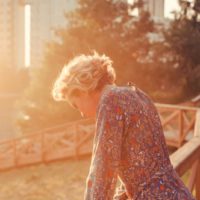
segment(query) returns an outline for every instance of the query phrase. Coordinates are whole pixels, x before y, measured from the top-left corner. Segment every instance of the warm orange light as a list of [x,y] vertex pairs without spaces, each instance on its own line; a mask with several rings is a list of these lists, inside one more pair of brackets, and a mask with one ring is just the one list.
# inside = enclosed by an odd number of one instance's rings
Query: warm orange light
[[31,40],[30,42],[31,26],[31,6],[27,4],[26,6],[25,4],[25,23],[24,21],[25,25],[25,66],[28,67],[30,66],[30,49],[31,43],[30,45]]

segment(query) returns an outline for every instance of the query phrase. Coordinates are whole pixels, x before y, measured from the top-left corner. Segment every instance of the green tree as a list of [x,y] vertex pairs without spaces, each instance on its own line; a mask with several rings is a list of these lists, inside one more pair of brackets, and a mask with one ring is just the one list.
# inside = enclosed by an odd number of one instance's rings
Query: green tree
[[44,63],[41,68],[32,69],[31,76],[31,82],[22,99],[18,103],[21,114],[17,121],[21,131],[24,132],[40,130],[41,128],[53,126],[57,124],[64,123],[71,120],[79,119],[79,113],[73,111],[66,102],[57,103],[53,101],[51,94],[51,90],[54,82],[63,65],[67,63],[72,57],[82,53],[87,54],[94,50],[100,53],[104,53],[112,58],[118,75],[118,84],[123,84],[128,81],[133,81],[142,87],[147,87],[148,84],[143,84],[144,80],[141,70],[144,68],[144,64],[137,61],[137,57],[147,54],[150,48],[147,33],[154,30],[154,25],[148,13],[143,11],[137,19],[129,15],[128,10],[133,8],[128,5],[127,1],[119,0],[78,0],[78,7],[72,12],[66,14],[66,19],[69,23],[64,29],[56,30],[55,33],[59,41],[53,41],[48,44]]
[[[146,60],[145,70],[150,83],[150,88],[148,90],[154,98],[160,101],[164,102],[177,103],[182,102],[189,99],[200,92],[200,59],[199,55],[200,49],[200,13],[199,0],[195,0],[193,4],[191,2],[183,0],[184,1],[180,1],[181,8],[180,12],[175,13],[175,19],[167,23],[162,25],[162,29],[157,34],[158,39],[152,43],[151,48],[150,55],[150,59]],[[161,86],[160,89],[155,87],[155,82]],[[150,82],[150,81],[154,76],[154,81]],[[144,55],[142,59],[144,62]],[[149,55],[145,56],[148,57]]]
[[174,21],[173,20],[168,30],[167,28],[164,33],[168,54],[171,54],[171,63],[177,67],[179,72],[179,75],[185,78],[187,87],[186,90],[187,97],[190,97],[200,92],[200,59],[199,55],[200,49],[200,0],[195,0],[193,5],[190,1],[179,1],[182,9],[177,18]]

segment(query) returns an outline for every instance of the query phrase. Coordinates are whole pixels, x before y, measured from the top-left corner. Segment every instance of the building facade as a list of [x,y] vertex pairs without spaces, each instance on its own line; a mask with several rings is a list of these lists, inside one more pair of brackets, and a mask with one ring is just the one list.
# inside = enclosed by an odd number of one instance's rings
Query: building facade
[[18,1],[19,0],[0,0],[0,42],[1,46],[0,51],[0,65],[2,66],[15,67],[23,67],[24,65],[24,21],[23,8],[19,6]]
[[10,66],[12,65],[12,61],[11,58],[13,58],[13,47],[12,49],[13,43],[13,32],[14,34],[13,27],[13,14],[14,6],[11,0],[7,1],[0,0],[0,41],[1,45],[0,52],[0,64],[3,65]]
[[0,51],[0,66],[16,67],[18,68],[25,67],[25,56],[28,52],[26,52],[25,43],[26,38],[25,37],[25,7],[27,4],[31,6],[30,21],[31,27],[30,38],[30,58],[31,66],[40,66],[42,62],[44,55],[46,43],[51,40],[56,39],[54,32],[54,29],[57,28],[62,27],[66,25],[66,21],[64,13],[75,8],[76,0],[0,0],[0,42],[1,46]]
[[[144,0],[143,3],[144,3],[144,7],[141,9],[147,10],[145,11],[149,11],[150,14],[155,18],[160,18],[160,19],[164,18],[165,2],[170,0]],[[137,17],[139,14],[141,10],[137,8],[136,8],[130,12],[130,14]],[[138,0],[128,0],[128,3],[132,4],[137,3],[138,3]]]
[[31,66],[36,67],[40,66],[41,65],[44,58],[45,51],[47,42],[52,40],[56,40],[56,37],[54,33],[54,30],[66,26],[67,21],[66,21],[64,13],[71,10],[75,8],[76,4],[76,0],[32,0],[31,5]]
[[151,15],[157,18],[164,18],[164,8],[165,0],[148,0],[146,1],[145,2],[145,9],[149,11]]

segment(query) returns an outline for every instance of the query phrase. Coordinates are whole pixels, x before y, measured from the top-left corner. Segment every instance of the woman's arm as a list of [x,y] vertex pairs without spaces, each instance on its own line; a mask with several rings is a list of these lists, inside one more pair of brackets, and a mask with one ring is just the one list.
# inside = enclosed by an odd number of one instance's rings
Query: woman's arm
[[110,99],[103,103],[100,107],[98,115],[96,131],[94,142],[93,152],[90,170],[87,180],[85,195],[84,200],[109,200],[113,199],[116,184],[117,180],[118,170],[121,158],[121,150],[123,129],[124,125],[123,120],[123,113],[120,107],[118,106],[116,100]]

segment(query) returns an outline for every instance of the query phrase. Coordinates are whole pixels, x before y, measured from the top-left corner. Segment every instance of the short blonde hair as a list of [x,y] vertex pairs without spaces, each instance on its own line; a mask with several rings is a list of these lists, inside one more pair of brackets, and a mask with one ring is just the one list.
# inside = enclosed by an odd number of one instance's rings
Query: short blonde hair
[[115,70],[112,66],[112,60],[108,57],[104,55],[100,55],[96,52],[92,55],[82,55],[78,56],[71,60],[68,64],[64,66],[62,70],[54,84],[53,88],[52,93],[54,100],[59,101],[66,100],[70,98],[71,96],[76,95],[81,91],[86,92],[91,92],[100,89],[107,84],[112,84],[115,82],[116,76]]

